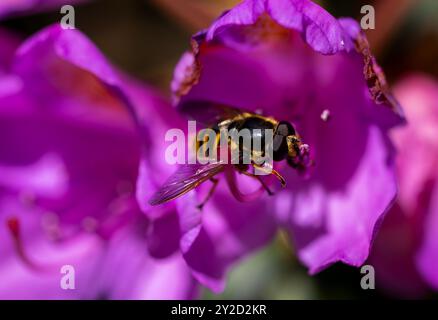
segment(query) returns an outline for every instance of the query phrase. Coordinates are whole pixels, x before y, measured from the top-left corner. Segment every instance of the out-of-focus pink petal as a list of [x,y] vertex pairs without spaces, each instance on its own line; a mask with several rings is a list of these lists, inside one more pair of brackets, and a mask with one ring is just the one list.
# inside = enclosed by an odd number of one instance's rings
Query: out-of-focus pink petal
[[415,221],[404,212],[397,202],[389,211],[385,218],[374,243],[372,251],[370,255],[369,262],[376,270],[376,280],[380,285],[380,290],[385,291],[394,296],[405,298],[416,298],[424,295],[427,291],[427,286],[417,269],[413,258],[416,252],[418,243]]
[[411,259],[414,259],[419,271],[427,283],[434,288],[438,288],[438,243],[436,235],[438,231],[438,173],[437,169],[438,163],[438,143],[436,138],[438,134],[438,85],[435,80],[423,75],[411,75],[396,86],[396,94],[406,107],[406,114],[409,120],[408,127],[393,132],[393,137],[399,152],[397,164],[400,178],[400,190],[398,202],[405,215],[411,222],[411,228],[415,233],[415,237],[412,241],[417,252],[411,252]]
[[434,290],[438,290],[438,214],[438,187],[436,186],[432,197],[428,216],[424,219],[424,232],[421,244],[415,257],[416,264],[419,271],[425,280]]
[[[158,242],[157,238],[168,231],[162,225],[172,215],[164,215],[162,220],[150,221],[141,214],[134,196],[134,186],[141,154],[148,154],[148,138],[150,126],[142,126],[134,115],[152,115],[160,110],[159,98],[149,89],[128,79],[111,66],[95,46],[79,31],[62,29],[56,25],[44,29],[22,45],[16,55],[12,71],[23,82],[18,101],[12,96],[0,97],[0,169],[4,174],[0,182],[0,203],[3,227],[10,217],[17,218],[23,227],[25,258],[21,248],[14,248],[14,241],[0,244],[8,259],[0,260],[1,267],[13,276],[15,268],[22,278],[29,280],[29,297],[46,298],[188,298],[194,294],[194,282],[181,256],[177,254],[171,258],[154,260],[147,251],[162,259],[176,252],[179,238]],[[59,268],[56,268],[56,279],[53,273],[36,279],[31,269],[18,267],[16,260],[8,258],[15,253],[22,256],[17,262],[33,267],[33,263],[51,268],[59,261],[68,265],[68,258],[77,267],[78,291],[59,293]],[[136,239],[127,241],[117,235],[128,229],[134,233],[127,235]],[[13,240],[13,234],[5,228],[1,229],[1,238]],[[7,284],[19,292],[21,284],[15,279]],[[15,205],[6,207],[3,200],[11,196]],[[168,290],[161,287],[166,279],[172,282]],[[33,170],[33,176],[26,180],[23,176],[29,173],[29,169]],[[41,295],[33,291],[36,285],[40,286]]]
[[132,228],[121,230],[110,241],[108,253],[104,261],[104,267],[100,276],[103,286],[102,292],[108,299],[190,299],[195,297],[197,290],[194,279],[191,277],[189,269],[180,255],[176,254],[164,259],[155,259],[150,256],[145,249],[144,242],[145,233],[137,225]]
[[396,130],[391,134],[398,151],[397,163],[399,174],[399,195],[398,200],[401,205],[407,214],[414,212],[418,204],[418,200],[424,186],[432,179],[438,175],[437,169],[438,161],[438,141],[436,138],[438,135],[438,84],[432,79],[428,77],[420,75],[412,75],[398,83],[395,88],[395,93],[398,98],[406,106],[405,110],[409,123],[405,128]]
[[[0,298],[5,299],[88,299],[96,297],[96,292],[92,285],[94,276],[103,253],[103,243],[97,236],[84,234],[70,241],[57,243],[51,239],[50,230],[55,231],[48,224],[48,218],[50,214],[28,202],[16,198],[0,196],[0,237],[2,241],[0,248],[1,252],[0,267]],[[75,290],[66,290],[61,287],[61,279],[65,274],[61,273],[61,268],[66,265],[73,266]],[[8,228],[8,219],[17,219],[19,226],[19,231],[26,260],[21,257],[11,232]]]
[[375,241],[370,259],[370,263],[375,266],[378,279],[384,289],[396,296],[417,298],[425,295],[429,286],[436,287],[438,271],[438,263],[436,235],[437,231],[437,211],[438,145],[436,139],[438,132],[438,85],[434,80],[426,76],[417,74],[409,76],[398,83],[394,88],[397,98],[402,102],[408,121],[407,126],[394,130],[391,135],[398,151],[397,165],[399,192],[395,206],[390,210]]

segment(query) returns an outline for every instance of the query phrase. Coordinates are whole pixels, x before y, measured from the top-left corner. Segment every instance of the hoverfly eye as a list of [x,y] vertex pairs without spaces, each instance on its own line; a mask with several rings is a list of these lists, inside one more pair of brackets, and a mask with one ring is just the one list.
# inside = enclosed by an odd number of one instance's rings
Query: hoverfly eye
[[274,135],[273,140],[273,151],[275,152],[279,151],[282,147],[282,146],[286,144],[286,138],[280,135]]
[[290,123],[285,121],[280,121],[277,127],[276,134],[281,136],[286,137],[290,135],[295,135],[295,133],[296,133],[294,128]]
[[273,153],[274,161],[281,161],[285,159],[288,153],[288,149],[286,137],[276,134],[275,136],[274,134],[273,145]]

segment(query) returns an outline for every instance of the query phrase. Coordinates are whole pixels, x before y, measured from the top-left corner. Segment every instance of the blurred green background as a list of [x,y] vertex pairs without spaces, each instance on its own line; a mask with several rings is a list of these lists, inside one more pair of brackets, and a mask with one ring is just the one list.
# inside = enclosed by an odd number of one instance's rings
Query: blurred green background
[[[180,56],[189,46],[190,35],[196,30],[207,26],[214,17],[237,1],[229,0],[95,0],[87,4],[75,6],[76,16],[76,27],[88,35],[113,62],[123,70],[159,88],[165,95],[169,95],[169,85],[174,67]],[[336,265],[314,277],[308,276],[305,269],[297,262],[292,249],[281,234],[272,244],[239,264],[230,274],[227,289],[223,294],[217,296],[206,290],[203,294],[204,298],[259,299],[376,298],[387,297],[377,284],[376,290],[362,290],[360,286],[361,270],[341,265]],[[319,2],[335,16],[349,16],[361,19],[360,9],[362,5],[371,4],[375,6],[377,18],[376,29],[367,31],[371,45],[386,73],[390,83],[394,83],[404,75],[414,71],[422,71],[438,78],[438,0],[390,0],[362,1],[328,0]],[[11,18],[1,24],[26,37],[45,26],[59,21],[61,17],[58,9],[52,12]]]

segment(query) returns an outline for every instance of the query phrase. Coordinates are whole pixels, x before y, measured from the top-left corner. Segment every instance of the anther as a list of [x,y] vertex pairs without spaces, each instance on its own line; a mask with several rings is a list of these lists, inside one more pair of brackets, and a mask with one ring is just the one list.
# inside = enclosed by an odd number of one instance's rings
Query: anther
[[326,122],[330,119],[330,115],[331,115],[329,110],[327,109],[325,109],[321,114],[321,119],[325,122]]

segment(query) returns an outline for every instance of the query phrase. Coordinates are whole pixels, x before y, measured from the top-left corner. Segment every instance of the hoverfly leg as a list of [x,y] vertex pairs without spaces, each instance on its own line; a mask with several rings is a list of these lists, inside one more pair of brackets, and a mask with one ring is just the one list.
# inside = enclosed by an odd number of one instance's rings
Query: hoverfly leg
[[230,191],[236,199],[240,202],[251,202],[258,199],[265,191],[263,187],[262,187],[255,191],[251,193],[247,194],[242,193],[239,189],[239,188],[237,184],[235,173],[237,168],[237,172],[241,172],[238,168],[234,167],[235,168],[229,168],[224,171],[227,183]]
[[265,173],[273,175],[278,179],[284,189],[286,186],[286,181],[281,174],[272,168],[269,168],[269,170],[266,168],[262,166],[258,165],[254,163],[253,166],[258,169],[265,172]]
[[204,200],[197,206],[198,209],[202,211],[203,209],[203,208],[213,195],[217,187],[219,180],[215,178],[210,178],[210,180],[213,184]]
[[273,196],[274,194],[269,188],[267,185],[260,176],[256,176],[257,179],[261,184],[268,194],[269,196]]
[[252,173],[245,171],[238,171],[241,173],[247,176],[252,177],[258,180],[262,186],[268,194],[269,196],[273,196],[274,194],[269,188],[267,185],[259,175],[256,175]]

